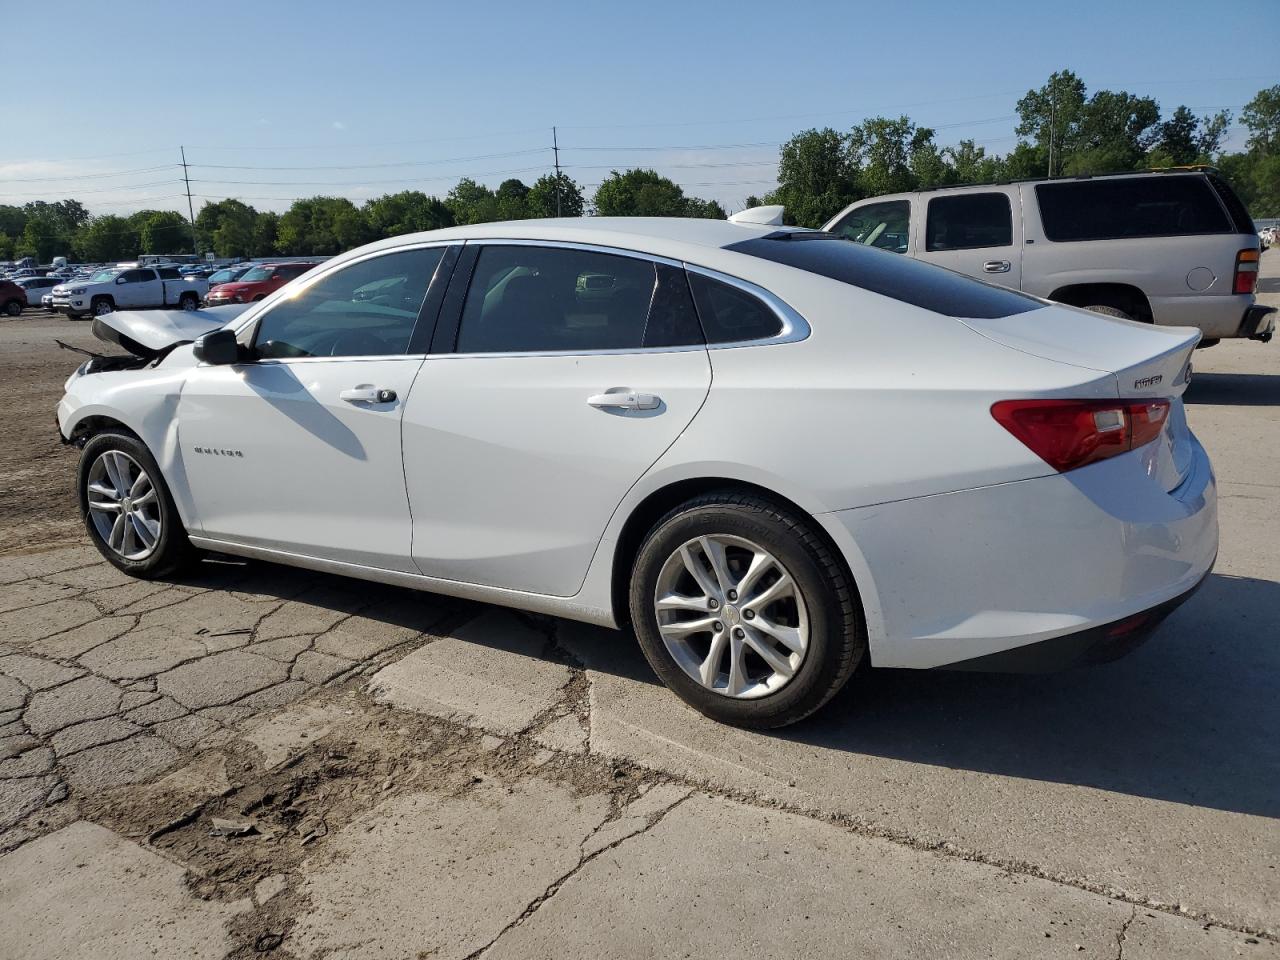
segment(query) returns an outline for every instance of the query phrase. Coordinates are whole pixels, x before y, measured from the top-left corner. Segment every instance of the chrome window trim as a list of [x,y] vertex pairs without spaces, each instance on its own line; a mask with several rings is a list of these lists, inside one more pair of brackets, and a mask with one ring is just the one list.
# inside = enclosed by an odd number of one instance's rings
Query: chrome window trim
[[[414,250],[461,245],[458,240],[434,240],[393,246],[370,252],[364,255],[335,263],[331,261],[322,261],[327,268],[312,276],[308,277],[304,285],[297,288],[299,293],[328,276],[347,267],[389,254],[407,252]],[[237,338],[259,320],[274,305],[284,299],[281,294],[290,288],[295,281],[289,281],[264,299],[258,302],[241,316],[230,322],[230,327],[235,330]],[[294,359],[341,359],[339,358],[290,358]]]
[[431,354],[430,359],[518,358],[595,356],[626,356],[675,353],[760,346],[801,341],[809,336],[811,328],[800,314],[774,294],[748,281],[685,261],[633,249],[571,241],[522,239],[480,238],[465,241],[466,246],[530,246],[576,250],[640,259],[690,271],[735,287],[765,303],[779,318],[782,325],[780,332],[772,337],[743,341],[666,346],[585,350],[488,352],[462,352]]
[[743,279],[686,262],[685,267],[689,271],[737,288],[743,292],[764,302],[779,318],[783,328],[776,334],[770,337],[739,341],[706,344],[707,350],[717,350],[798,342],[808,338],[811,333],[811,327],[802,315],[779,297],[764,288]]

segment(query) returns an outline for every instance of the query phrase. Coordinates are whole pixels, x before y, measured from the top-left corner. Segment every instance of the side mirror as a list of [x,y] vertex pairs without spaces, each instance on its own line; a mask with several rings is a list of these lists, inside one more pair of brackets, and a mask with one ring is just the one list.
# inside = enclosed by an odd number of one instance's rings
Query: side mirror
[[116,278],[115,283],[118,285],[123,284],[127,282],[125,276],[120,276]]
[[240,345],[237,340],[235,331],[228,329],[219,329],[206,334],[194,341],[193,354],[197,361],[214,365],[224,365],[242,362]]

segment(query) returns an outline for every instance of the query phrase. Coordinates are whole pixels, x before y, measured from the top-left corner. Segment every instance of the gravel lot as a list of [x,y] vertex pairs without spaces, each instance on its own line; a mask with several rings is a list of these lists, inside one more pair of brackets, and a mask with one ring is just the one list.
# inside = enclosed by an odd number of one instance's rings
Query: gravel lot
[[[656,684],[629,635],[263,564],[207,563],[189,579],[159,585],[127,580],[102,561],[81,535],[71,487],[76,454],[59,446],[51,411],[75,359],[52,341],[94,345],[88,326],[35,311],[0,323],[0,375],[11,404],[0,437],[0,911],[0,958],[173,956],[446,957],[816,956],[1259,957],[1280,955],[1280,697],[1280,344],[1228,343],[1197,353],[1188,414],[1218,471],[1223,546],[1214,576],[1144,649],[1113,665],[1045,678],[868,670],[819,716],[773,736],[733,730],[704,721]],[[1280,306],[1280,249],[1263,255],[1263,289]]]

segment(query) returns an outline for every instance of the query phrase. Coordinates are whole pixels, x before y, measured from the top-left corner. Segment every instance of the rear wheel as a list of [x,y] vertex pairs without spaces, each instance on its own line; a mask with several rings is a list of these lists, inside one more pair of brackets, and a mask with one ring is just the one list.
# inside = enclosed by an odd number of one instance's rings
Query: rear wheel
[[866,639],[852,582],[833,553],[807,520],[763,498],[726,492],[696,498],[668,513],[650,532],[636,557],[630,591],[630,614],[644,654],[662,681],[691,706],[715,720],[744,727],[773,728],[796,722],[823,706],[844,684],[866,652]]
[[196,557],[157,464],[143,443],[129,434],[110,432],[96,435],[84,446],[79,465],[77,483],[81,509],[90,538],[106,559],[125,573],[146,579],[164,576],[192,562]]
[[4,312],[11,317],[16,317],[20,316],[23,308],[21,302],[16,299],[8,300],[4,305]]
[[185,293],[180,297],[179,304],[181,309],[188,312],[197,310],[199,306],[198,297],[193,293]]

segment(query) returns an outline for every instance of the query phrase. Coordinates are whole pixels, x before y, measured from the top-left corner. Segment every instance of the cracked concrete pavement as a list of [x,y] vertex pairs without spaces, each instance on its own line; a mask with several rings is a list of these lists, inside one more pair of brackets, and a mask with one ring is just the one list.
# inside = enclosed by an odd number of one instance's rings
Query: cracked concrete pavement
[[[689,711],[658,685],[627,634],[273,566],[208,563],[183,581],[144,584],[118,575],[76,536],[55,525],[33,547],[30,522],[0,517],[0,908],[0,957],[260,956],[611,957],[747,952],[766,957],[849,955],[961,956],[1202,957],[1280,955],[1280,703],[1273,693],[1280,652],[1280,360],[1271,345],[1226,344],[1198,354],[1187,414],[1214,460],[1221,489],[1222,554],[1211,581],[1146,647],[1116,665],[1041,678],[868,671],[820,715],[792,729],[764,735],[716,726]],[[13,356],[52,394],[63,373],[48,343],[67,323],[0,324],[0,372]],[[55,450],[35,455],[54,485],[68,482],[73,457]],[[1270,252],[1263,272],[1280,272],[1280,251]]]

